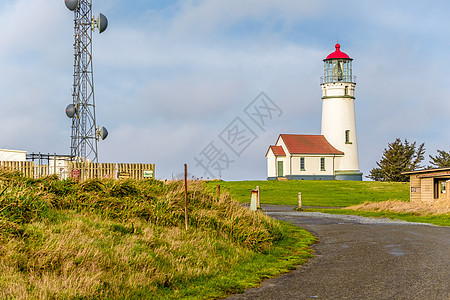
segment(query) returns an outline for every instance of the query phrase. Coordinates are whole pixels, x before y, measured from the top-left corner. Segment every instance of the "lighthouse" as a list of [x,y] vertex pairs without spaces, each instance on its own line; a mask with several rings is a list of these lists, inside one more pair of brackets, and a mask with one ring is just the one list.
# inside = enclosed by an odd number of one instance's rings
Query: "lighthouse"
[[339,180],[362,180],[362,174],[359,169],[359,165],[355,113],[355,91],[356,81],[352,71],[352,59],[345,53],[340,50],[340,44],[335,44],[335,51],[328,55],[324,60],[324,75],[321,79],[322,95],[322,112],[321,133],[332,146],[345,153],[343,156],[336,158],[334,167],[335,173],[335,178]]
[[267,180],[343,180],[362,181],[362,174],[359,169],[355,114],[355,78],[352,73],[352,59],[346,54],[340,50],[340,45],[336,43],[336,50],[324,59],[324,75],[321,79],[322,95],[322,119],[320,135],[312,135],[285,133],[280,134],[275,144],[270,146],[266,153],[267,163]]

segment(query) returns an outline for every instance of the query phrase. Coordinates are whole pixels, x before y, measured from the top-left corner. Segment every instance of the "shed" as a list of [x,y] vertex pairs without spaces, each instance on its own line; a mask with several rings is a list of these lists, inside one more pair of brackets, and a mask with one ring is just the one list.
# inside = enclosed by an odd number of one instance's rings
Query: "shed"
[[446,200],[450,201],[450,197],[448,191],[450,191],[450,168],[440,168],[436,169],[419,170],[408,172],[402,173],[410,176],[410,202],[419,202],[421,201],[430,202],[437,200]]

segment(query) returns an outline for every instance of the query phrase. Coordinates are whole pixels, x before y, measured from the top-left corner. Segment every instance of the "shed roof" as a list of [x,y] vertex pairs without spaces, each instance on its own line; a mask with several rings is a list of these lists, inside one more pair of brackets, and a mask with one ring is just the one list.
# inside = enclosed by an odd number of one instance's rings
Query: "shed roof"
[[421,175],[418,177],[440,177],[444,176],[446,177],[450,176],[450,168],[448,167],[446,168],[439,168],[429,169],[417,170],[406,172],[402,172],[402,174],[407,175]]
[[344,155],[344,152],[338,150],[331,145],[326,139],[323,135],[309,135],[287,134],[280,134],[279,139],[281,138],[284,142],[290,154],[323,154],[340,155]]

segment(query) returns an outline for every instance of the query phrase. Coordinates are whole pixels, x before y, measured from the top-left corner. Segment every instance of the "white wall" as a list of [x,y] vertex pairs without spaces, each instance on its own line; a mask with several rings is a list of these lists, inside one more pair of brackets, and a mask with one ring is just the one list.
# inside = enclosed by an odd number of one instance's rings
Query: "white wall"
[[268,151],[267,158],[267,177],[277,177],[276,170],[276,156],[274,155],[272,150],[271,149]]
[[[334,175],[333,164],[333,156],[319,155],[306,155],[298,156],[296,155],[292,157],[292,175]],[[300,160],[301,156],[305,158],[305,171],[300,171]],[[321,171],[321,159],[323,156],[325,159],[325,171]],[[335,163],[339,157],[335,157]]]
[[[359,171],[359,165],[357,141],[355,115],[355,107],[353,99],[355,84],[351,83],[327,83],[322,85],[323,98],[322,109],[322,125],[321,134],[325,136],[329,143],[339,150],[345,153],[345,156],[338,160],[336,166],[336,170],[346,170]],[[350,130],[350,143],[346,143],[345,136],[346,130]],[[347,97],[344,91],[347,86]]]

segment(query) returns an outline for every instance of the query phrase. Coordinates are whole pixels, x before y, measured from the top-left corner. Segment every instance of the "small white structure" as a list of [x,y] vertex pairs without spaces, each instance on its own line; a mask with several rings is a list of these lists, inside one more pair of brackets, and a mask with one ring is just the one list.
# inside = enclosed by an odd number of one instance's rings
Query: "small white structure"
[[26,161],[26,151],[16,150],[0,149],[0,161]]
[[49,156],[49,160],[48,162],[49,166],[49,170],[51,174],[57,174],[59,178],[64,179],[65,179],[69,178],[70,172],[69,164],[71,160],[71,156],[56,156],[56,155],[53,157]]
[[349,180],[362,181],[362,174],[359,169],[358,151],[356,131],[354,95],[355,87],[355,78],[352,73],[352,59],[346,54],[340,50],[340,45],[336,43],[335,50],[324,59],[324,75],[321,79],[322,95],[322,112],[321,135],[291,135],[281,134],[274,146],[270,146],[266,155],[268,166],[268,179],[271,180],[284,178],[289,179],[336,180]]

